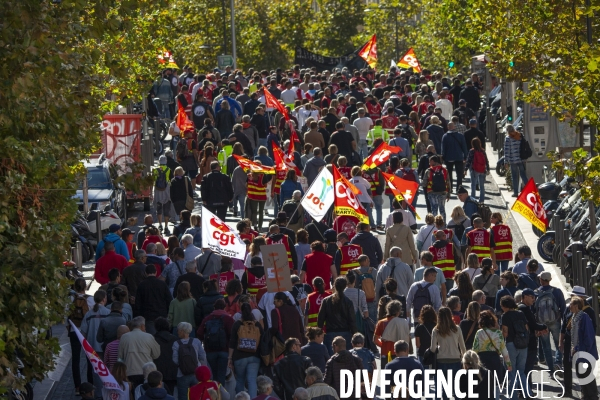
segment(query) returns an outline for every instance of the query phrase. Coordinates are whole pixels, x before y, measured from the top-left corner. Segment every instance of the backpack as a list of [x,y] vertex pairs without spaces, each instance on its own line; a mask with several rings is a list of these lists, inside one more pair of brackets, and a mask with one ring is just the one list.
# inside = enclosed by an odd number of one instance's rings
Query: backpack
[[[410,147],[414,146],[413,145],[413,138],[410,129],[408,125],[401,125],[400,128],[402,132],[401,135],[401,137],[406,139],[408,142]],[[407,151],[407,149],[403,149],[403,151]]]
[[77,294],[73,302],[74,308],[69,316],[69,318],[77,328],[80,328],[83,320],[86,314],[89,310],[89,306],[87,300],[91,295],[85,295],[81,297]]
[[300,218],[300,213],[296,212],[297,208],[300,203],[296,203],[292,200],[293,201],[286,201],[283,205],[281,211],[285,212],[289,220],[289,224],[297,224]]
[[412,301],[413,308],[413,312],[412,319],[416,321],[420,315],[421,309],[426,305],[431,303],[431,295],[429,291],[429,287],[433,285],[433,283],[428,283],[427,285],[423,286],[420,284],[417,285],[417,290],[413,298],[413,303]]
[[455,236],[459,241],[460,242],[464,234],[465,229],[464,222],[466,219],[466,218],[458,224],[454,226],[454,234]]
[[198,356],[194,347],[193,346],[193,338],[189,338],[187,344],[183,344],[183,343],[179,338],[177,342],[179,343],[178,353],[179,368],[183,375],[190,375],[195,373],[195,371],[198,366]]
[[226,334],[224,326],[223,317],[217,318],[212,318],[207,321],[205,325],[204,334],[204,340],[203,342],[205,350],[220,351],[227,346],[226,339]]
[[446,192],[447,190],[446,179],[444,173],[443,167],[439,167],[430,170],[430,174],[431,188],[430,192]]
[[356,268],[355,271],[357,275],[357,285],[356,287],[364,291],[366,298],[367,302],[372,302],[375,298],[375,280],[372,274],[373,269],[371,266],[368,271],[369,272],[363,273],[361,272],[360,268]]
[[[380,287],[379,296],[380,298],[386,296],[386,293],[385,286],[382,285],[381,289]],[[396,266],[395,261],[393,266],[392,264],[390,275],[386,278],[393,278],[394,273]]]
[[408,181],[417,182],[416,177],[415,170],[412,168],[411,168],[407,171],[403,169],[398,170],[398,171],[402,171],[402,176],[399,176],[403,179]]
[[532,150],[528,142],[522,134],[521,136],[519,152],[519,157],[521,160],[525,160],[530,158],[533,154]]
[[469,126],[468,122],[467,113],[461,110],[460,107],[457,109],[458,113],[459,122],[464,125]]
[[244,321],[239,328],[237,333],[238,337],[238,341],[237,350],[245,352],[251,352],[253,353],[257,351],[259,346],[261,337],[260,330],[256,325],[254,321]]
[[180,161],[184,160],[188,157],[190,156],[190,152],[187,139],[181,138],[178,142],[176,146],[176,151],[177,159]]
[[538,296],[535,302],[534,307],[536,317],[539,323],[544,324],[548,324],[556,322],[560,317],[557,303],[553,294],[553,290],[546,290],[542,291],[538,291]]
[[477,212],[480,216],[484,223],[484,226],[486,229],[490,227],[491,223],[491,217],[492,213],[490,208],[486,204],[474,201],[469,198],[467,202],[475,203],[477,206]]
[[529,334],[526,323],[525,318],[520,318],[513,322],[514,337],[513,341],[515,348],[519,349],[523,349],[528,348],[529,344]]
[[155,188],[159,190],[164,190],[168,187],[167,176],[166,172],[162,167],[157,169],[158,173],[155,183]]
[[476,172],[481,173],[485,173],[486,171],[486,167],[485,156],[483,152],[475,150],[474,153],[472,164],[472,169]]

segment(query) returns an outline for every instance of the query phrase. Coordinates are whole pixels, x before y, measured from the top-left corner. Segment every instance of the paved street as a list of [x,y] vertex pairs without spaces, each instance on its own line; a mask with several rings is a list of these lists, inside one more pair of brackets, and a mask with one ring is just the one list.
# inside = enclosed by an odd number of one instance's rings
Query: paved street
[[[504,178],[497,176],[494,170],[486,182],[486,202],[493,212],[498,211],[508,216],[507,221],[513,233],[513,250],[528,242],[534,253],[534,257],[536,257],[535,251],[537,238],[531,230],[531,225],[520,216],[509,211],[510,207],[514,201],[505,187]],[[80,397],[74,395],[70,361],[61,363],[65,372],[55,386],[51,399],[55,400],[70,399],[76,400]],[[545,373],[543,390],[545,396],[551,396],[548,398],[556,398],[561,392],[560,386]],[[549,269],[553,274],[553,284],[560,282],[561,288],[566,292],[566,283],[552,264]],[[446,206],[447,215],[450,215],[451,211],[454,206],[462,204],[454,193]],[[422,194],[418,199],[417,212],[423,219],[427,212]],[[63,355],[70,358],[70,352],[68,341],[63,336]],[[268,214],[262,228],[268,228],[268,222],[273,218],[273,207],[268,207]],[[142,221],[145,213],[140,209],[130,212],[130,216],[138,216],[138,222]],[[388,198],[384,199],[383,221],[389,214],[389,207]],[[496,156],[489,150],[490,166],[495,166]],[[234,225],[239,219],[228,213],[227,221]],[[534,383],[539,383],[541,379],[540,373],[535,373],[532,378]],[[384,232],[378,232],[379,238],[383,247],[385,238]],[[99,285],[95,282],[91,287],[89,293],[93,294]],[[196,201],[195,213],[200,211],[199,197]],[[469,176],[464,181],[464,186],[470,188]],[[85,376],[85,363],[82,359],[82,376]],[[423,225],[425,221],[417,220],[419,227]],[[92,271],[85,271],[86,276],[91,276]],[[576,386],[573,393],[578,393]],[[541,365],[540,370],[545,366]]]

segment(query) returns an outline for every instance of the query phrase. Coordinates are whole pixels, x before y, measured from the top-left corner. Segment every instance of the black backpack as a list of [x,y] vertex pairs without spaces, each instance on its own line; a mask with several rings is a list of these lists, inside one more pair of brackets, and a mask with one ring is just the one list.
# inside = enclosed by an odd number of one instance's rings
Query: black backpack
[[412,304],[413,308],[413,313],[412,318],[415,322],[419,318],[422,307],[428,304],[431,304],[431,296],[429,291],[429,287],[433,285],[433,283],[429,283],[423,287],[420,283],[417,287],[417,290],[414,296]]
[[178,142],[176,146],[176,151],[177,159],[180,161],[186,160],[185,159],[190,156],[190,151],[188,147],[187,139],[181,138]]
[[[409,126],[405,124],[406,125],[401,125],[400,128],[402,132],[401,135],[401,137],[406,139],[408,142],[410,147],[414,146],[413,145],[413,139]],[[403,151],[406,151],[406,149],[403,149]]]
[[526,160],[530,158],[533,154],[532,150],[528,142],[522,134],[521,136],[519,152],[519,156],[521,160]]
[[465,219],[458,224],[454,226],[454,234],[460,242],[463,236],[465,230],[464,221],[467,219]]
[[477,205],[477,212],[480,216],[483,222],[484,222],[484,226],[487,230],[491,225],[491,217],[492,213],[491,210],[488,205],[479,202],[473,201],[470,197],[466,200]]
[[195,373],[195,371],[198,366],[198,356],[194,347],[193,346],[193,338],[189,338],[188,343],[184,344],[181,340],[178,340],[179,347],[178,350],[178,354],[179,368],[183,375],[190,375]]
[[224,327],[223,318],[221,317],[219,318],[212,318],[206,322],[205,326],[204,335],[204,342],[203,342],[205,350],[220,351],[226,347],[226,335]]
[[444,176],[443,167],[440,167],[435,169],[431,169],[431,174],[430,176],[432,184],[431,187],[431,192],[446,192],[447,190],[446,180]]
[[515,348],[519,349],[523,349],[528,348],[529,344],[529,332],[528,332],[525,317],[517,319],[513,322],[514,337],[513,341]]

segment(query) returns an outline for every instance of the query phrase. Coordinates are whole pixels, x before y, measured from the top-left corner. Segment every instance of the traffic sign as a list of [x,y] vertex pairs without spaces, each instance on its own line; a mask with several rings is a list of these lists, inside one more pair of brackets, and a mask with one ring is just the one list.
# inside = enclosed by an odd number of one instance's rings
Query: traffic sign
[[230,55],[220,55],[216,58],[218,58],[218,68],[222,70],[224,70],[226,66],[233,66],[233,57]]

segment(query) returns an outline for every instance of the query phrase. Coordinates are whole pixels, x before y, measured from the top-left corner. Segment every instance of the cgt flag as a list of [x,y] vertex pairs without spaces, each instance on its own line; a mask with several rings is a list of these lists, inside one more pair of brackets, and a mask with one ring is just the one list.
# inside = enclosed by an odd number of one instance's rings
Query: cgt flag
[[519,213],[540,230],[545,233],[548,224],[547,217],[538,191],[533,178],[530,178],[513,205],[510,209]]
[[176,118],[176,124],[177,126],[180,130],[181,137],[183,137],[186,130],[194,130],[195,128],[192,122],[188,117],[184,107],[178,101],[178,112]]
[[238,163],[246,173],[251,172],[261,173],[266,174],[275,174],[275,167],[264,166],[256,163],[243,157],[233,154],[234,157]]
[[322,168],[320,172],[306,192],[301,202],[303,209],[317,221],[320,221],[324,218],[334,201],[334,195],[333,176],[327,168]]
[[353,216],[365,223],[369,223],[369,218],[367,212],[358,200],[353,192],[352,186],[340,172],[334,164],[333,166],[334,192],[334,212],[339,216],[345,215],[349,216]]
[[266,107],[270,108],[274,108],[276,109],[285,117],[286,121],[290,120],[287,110],[284,105],[279,102],[269,91],[265,86],[264,91],[265,103]]
[[275,166],[277,170],[284,170],[291,169],[295,170],[296,174],[298,177],[302,176],[302,172],[298,168],[288,154],[285,154],[276,142],[272,142],[273,151],[274,159]]
[[365,45],[359,50],[358,54],[361,58],[367,62],[371,68],[375,68],[377,60],[377,40],[376,35],[373,35]]
[[75,332],[83,348],[88,359],[93,367],[95,373],[98,375],[102,382],[104,388],[121,391],[124,391],[103,362],[91,346],[71,320],[68,320],[71,326],[71,330]]
[[395,197],[398,202],[405,200],[408,206],[416,215],[417,219],[421,219],[412,204],[418,191],[419,185],[417,182],[405,180],[393,174],[381,172],[385,179],[387,184],[391,190]]
[[405,68],[407,69],[412,68],[415,72],[420,73],[422,70],[421,66],[412,47],[403,55],[403,56],[398,63],[398,67]]
[[204,207],[202,207],[202,248],[209,248],[213,251],[219,253],[223,256],[244,260],[246,252],[246,246],[237,232]]
[[364,161],[362,168],[362,170],[367,170],[372,169],[384,163],[389,159],[392,154],[397,154],[403,150],[398,146],[391,146],[383,141],[380,146],[368,157]]

